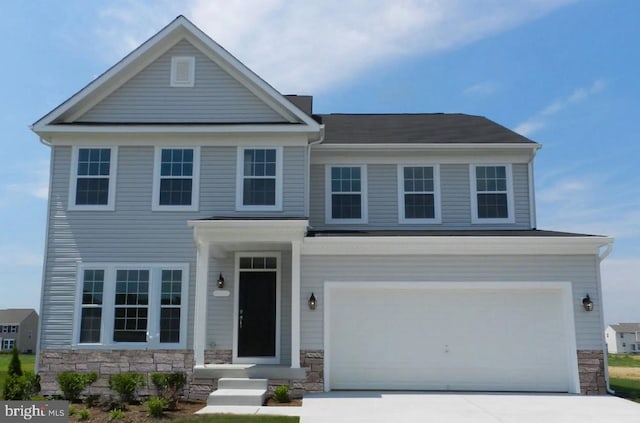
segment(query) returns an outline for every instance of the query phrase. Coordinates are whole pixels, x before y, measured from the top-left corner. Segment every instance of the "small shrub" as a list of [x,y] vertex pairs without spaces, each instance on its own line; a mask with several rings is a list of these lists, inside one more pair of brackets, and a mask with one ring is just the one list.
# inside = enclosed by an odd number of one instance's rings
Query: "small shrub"
[[8,366],[7,377],[16,376],[22,376],[23,374],[21,367],[21,364],[19,356],[19,352],[15,344],[11,352],[12,356]]
[[109,377],[109,385],[112,390],[118,393],[121,402],[126,403],[132,403],[136,400],[137,394],[137,390],[144,385],[144,378],[142,374],[127,372],[128,373],[114,374]]
[[19,376],[14,374],[6,378],[3,389],[3,400],[28,400],[40,391],[40,376],[31,372],[26,372]]
[[289,391],[289,387],[285,385],[281,385],[277,387],[276,387],[274,391],[274,400],[277,402],[281,403],[285,403],[290,402]]
[[78,401],[81,392],[88,386],[97,380],[97,375],[95,372],[87,373],[80,373],[72,371],[66,371],[60,373],[56,376],[56,380],[62,391],[64,399],[71,401]]
[[177,406],[179,394],[186,383],[187,377],[184,372],[176,372],[174,373],[153,373],[151,377],[152,382],[157,390],[159,395],[165,399],[167,406],[170,410],[175,410]]
[[84,408],[80,410],[79,414],[78,412],[79,419],[80,421],[84,421],[89,419],[90,415],[90,413],[88,409]]
[[114,409],[110,411],[109,416],[109,420],[119,420],[124,418],[125,417],[125,413],[123,410],[119,409]]
[[69,416],[73,416],[77,414],[79,410],[75,407],[71,405],[70,404],[68,411]]
[[147,402],[147,406],[149,411],[149,415],[153,417],[162,417],[164,410],[166,404],[164,398],[156,397],[151,397]]

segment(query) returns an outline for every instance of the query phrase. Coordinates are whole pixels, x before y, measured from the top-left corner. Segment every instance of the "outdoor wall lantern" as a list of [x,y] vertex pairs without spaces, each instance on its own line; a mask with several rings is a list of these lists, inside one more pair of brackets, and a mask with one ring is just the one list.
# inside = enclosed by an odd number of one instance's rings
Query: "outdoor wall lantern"
[[222,288],[224,287],[225,280],[221,272],[217,281],[217,287],[221,289]]
[[589,312],[593,310],[593,302],[590,297],[588,293],[582,300],[582,304],[585,311]]
[[315,310],[317,306],[317,300],[313,292],[312,291],[310,298],[309,296],[308,305],[310,309],[311,310]]

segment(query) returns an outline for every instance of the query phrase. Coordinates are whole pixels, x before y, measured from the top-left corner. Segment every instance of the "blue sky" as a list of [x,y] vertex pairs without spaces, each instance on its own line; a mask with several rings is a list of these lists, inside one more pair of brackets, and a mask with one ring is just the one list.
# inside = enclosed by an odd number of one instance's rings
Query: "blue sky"
[[372,1],[328,0],[321,2],[273,0],[217,1],[69,0],[62,2],[36,0],[2,4],[6,19],[0,30],[4,57],[0,72],[3,82],[0,121],[2,125],[0,164],[0,284],[4,288],[0,308],[39,307],[50,150],[27,128],[177,16],[182,13],[282,93],[312,94],[316,112],[458,112],[486,116],[543,144],[535,165],[538,228],[615,236],[614,252],[602,263],[605,323],[640,321],[640,173],[637,162],[640,158],[637,124],[640,119],[640,48],[639,2],[632,0],[454,0]]

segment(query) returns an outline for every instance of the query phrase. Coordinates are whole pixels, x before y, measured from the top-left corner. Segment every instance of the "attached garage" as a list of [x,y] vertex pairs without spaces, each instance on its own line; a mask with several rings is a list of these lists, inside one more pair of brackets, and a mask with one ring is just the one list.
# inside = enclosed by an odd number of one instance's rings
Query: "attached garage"
[[489,283],[339,282],[326,282],[325,287],[325,390],[441,390],[579,392],[571,290],[570,283],[501,282]]

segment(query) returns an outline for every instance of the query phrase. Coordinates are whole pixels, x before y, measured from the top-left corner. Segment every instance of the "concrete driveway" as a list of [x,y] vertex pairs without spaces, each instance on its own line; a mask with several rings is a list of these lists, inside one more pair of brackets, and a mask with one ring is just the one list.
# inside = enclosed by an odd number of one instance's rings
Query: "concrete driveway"
[[332,392],[328,393],[305,395],[303,405],[299,411],[302,423],[354,423],[358,422],[377,423],[406,423],[410,422],[431,423],[455,423],[462,422],[485,423],[577,423],[640,422],[640,404],[610,396],[586,396],[558,394],[436,393],[363,392]]

